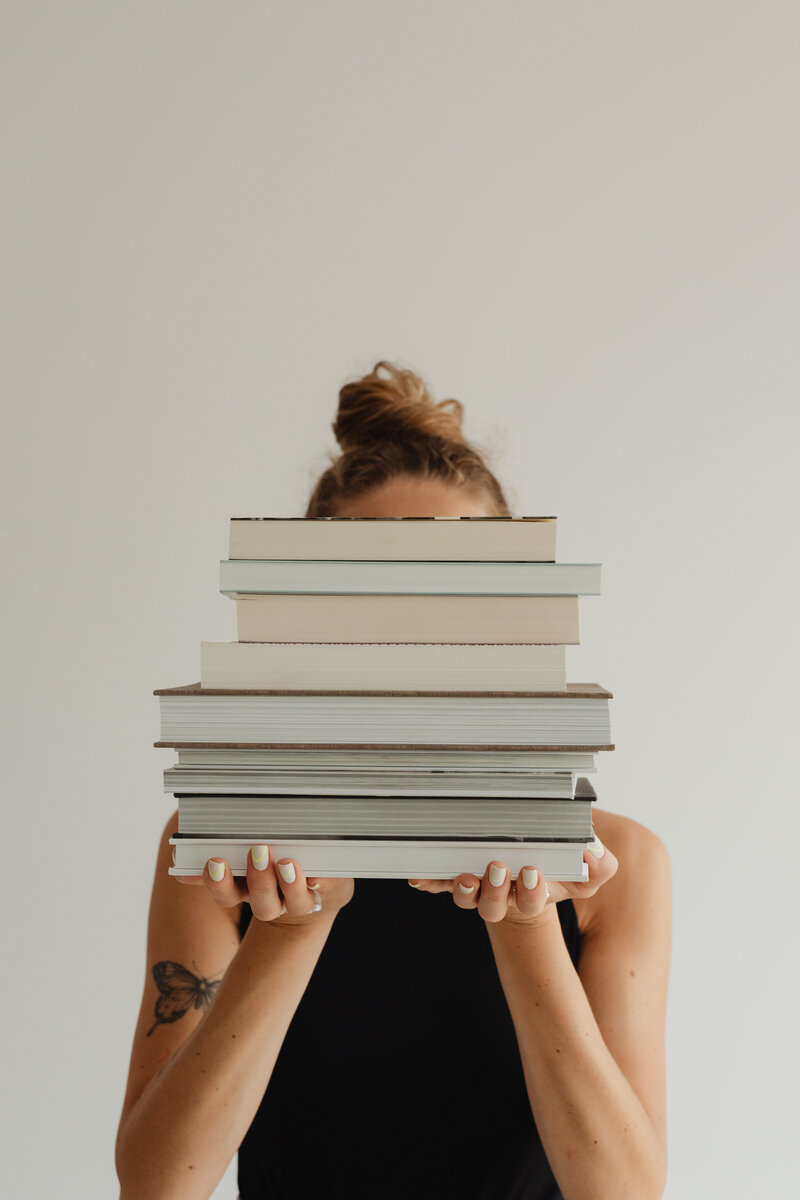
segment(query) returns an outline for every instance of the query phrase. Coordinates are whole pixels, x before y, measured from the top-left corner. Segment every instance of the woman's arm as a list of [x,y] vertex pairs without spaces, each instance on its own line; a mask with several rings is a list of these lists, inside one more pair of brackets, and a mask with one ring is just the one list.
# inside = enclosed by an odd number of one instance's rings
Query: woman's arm
[[531,922],[487,921],[487,929],[518,1040],[529,1098],[545,1152],[565,1200],[606,1200],[610,1196],[660,1200],[666,1181],[666,1142],[664,1032],[670,944],[670,868],[666,850],[658,838],[636,822],[598,812],[596,826],[613,845],[620,869],[584,906],[584,927],[578,973],[572,965],[553,903]]
[[[218,907],[208,888],[183,886],[167,873],[171,860],[170,836],[172,821],[165,830],[158,857],[148,934],[148,975],[132,1052],[128,1086],[117,1137],[116,1158],[122,1200],[207,1200],[235,1154],[260,1103],[286,1033],[339,909],[334,897],[319,912],[307,917],[310,893],[299,867],[294,884],[281,883],[282,897],[277,891],[274,865],[255,877],[251,869],[247,881],[262,890],[263,900],[249,891],[252,907],[287,904],[288,913],[278,921],[254,918],[240,944],[238,930],[238,908]],[[172,986],[184,971],[213,993],[213,1002],[193,1007],[188,993],[173,985],[166,1003],[151,975],[156,964],[165,964]],[[229,875],[220,897],[223,906],[239,896]],[[340,887],[340,901],[352,881],[321,881]],[[298,1111],[299,1121],[309,1115]]]

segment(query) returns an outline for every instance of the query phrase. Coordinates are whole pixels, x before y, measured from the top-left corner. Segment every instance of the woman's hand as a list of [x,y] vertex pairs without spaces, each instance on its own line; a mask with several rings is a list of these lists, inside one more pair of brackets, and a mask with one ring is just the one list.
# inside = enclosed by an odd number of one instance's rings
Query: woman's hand
[[533,923],[544,914],[548,906],[567,898],[579,899],[591,896],[617,872],[618,860],[596,837],[584,853],[584,861],[588,864],[589,878],[587,882],[546,882],[534,865],[524,867],[515,881],[511,881],[508,866],[500,861],[490,862],[482,879],[470,874],[460,875],[451,880],[408,880],[417,890],[435,893],[450,891],[457,906],[464,909],[477,909],[484,920],[490,923],[502,921],[518,924]]
[[175,876],[184,884],[204,885],[217,904],[224,908],[247,902],[251,905],[254,919],[277,925],[304,925],[312,922],[318,912],[324,911],[333,917],[353,897],[354,880],[345,878],[306,879],[301,867],[294,859],[282,858],[275,863],[268,844],[254,845],[248,853],[246,878],[234,877],[226,860],[219,858],[208,859],[202,876]]

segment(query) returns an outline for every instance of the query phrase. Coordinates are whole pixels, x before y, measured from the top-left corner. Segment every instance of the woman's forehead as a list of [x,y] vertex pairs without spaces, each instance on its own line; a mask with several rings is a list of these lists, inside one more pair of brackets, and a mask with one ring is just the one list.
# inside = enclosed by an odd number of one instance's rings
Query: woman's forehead
[[407,476],[398,476],[354,498],[342,498],[336,505],[335,516],[362,517],[427,517],[492,516],[492,507],[489,501],[474,492],[437,480]]

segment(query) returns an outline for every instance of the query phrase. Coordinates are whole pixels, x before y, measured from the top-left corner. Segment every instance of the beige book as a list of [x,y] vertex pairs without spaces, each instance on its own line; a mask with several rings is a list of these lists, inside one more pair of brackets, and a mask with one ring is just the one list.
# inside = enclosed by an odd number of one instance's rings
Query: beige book
[[367,689],[482,691],[533,691],[541,689],[566,689],[565,645],[492,644],[385,643],[205,642],[201,642],[201,687],[224,688],[308,690]]
[[420,560],[555,561],[556,517],[540,517],[292,518],[263,517],[230,519],[229,559]]
[[578,596],[556,596],[316,595],[298,594],[252,595],[236,594],[237,638],[242,642],[354,642],[579,644]]

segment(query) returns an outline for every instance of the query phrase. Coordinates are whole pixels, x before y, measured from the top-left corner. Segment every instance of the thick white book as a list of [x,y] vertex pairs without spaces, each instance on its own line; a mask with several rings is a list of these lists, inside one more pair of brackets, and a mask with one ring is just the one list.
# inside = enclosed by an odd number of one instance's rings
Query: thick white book
[[324,594],[509,595],[600,595],[601,564],[582,564],[490,561],[483,562],[465,561],[442,562],[384,561],[236,560],[223,560],[220,564],[220,592],[231,597],[239,593],[260,594]]
[[567,689],[565,645],[456,645],[437,643],[383,643],[201,642],[201,688],[231,688],[305,690],[376,689],[381,690],[526,691]]
[[202,689],[199,685],[157,690],[161,711],[161,746],[306,746],[413,747],[425,746],[523,749],[537,747],[549,751],[614,749],[610,741],[609,693],[596,684],[571,683],[564,692],[462,694],[422,692],[302,692]]
[[[524,867],[534,866],[550,881],[588,881],[588,868],[582,859],[587,843],[562,843],[527,841],[413,841],[378,839],[276,839],[269,843],[273,859],[294,858],[308,877],[447,879],[463,873],[472,873],[482,877],[492,860],[505,862],[514,880]],[[234,876],[245,876],[249,848],[253,843],[248,839],[226,838],[214,839],[176,836],[170,838],[175,864],[168,869],[171,875],[201,876],[208,858],[217,857],[226,859]]]
[[338,517],[294,518],[268,517],[230,519],[229,559],[364,559],[503,560],[554,561],[556,546],[556,517],[519,516],[515,517],[454,517],[364,518]]
[[183,834],[250,838],[253,842],[268,842],[277,837],[354,837],[419,839],[436,838],[514,840],[518,838],[546,841],[586,841],[592,838],[592,804],[596,795],[586,779],[581,779],[577,797],[568,799],[444,796],[300,795],[178,795],[178,831]]

